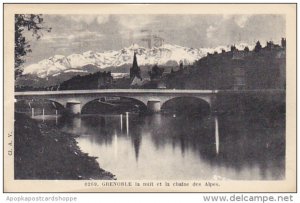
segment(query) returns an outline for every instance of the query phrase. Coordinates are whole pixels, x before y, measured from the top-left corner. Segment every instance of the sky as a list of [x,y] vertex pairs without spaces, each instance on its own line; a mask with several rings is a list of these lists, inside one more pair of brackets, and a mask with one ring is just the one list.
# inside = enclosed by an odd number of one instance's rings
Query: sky
[[88,50],[99,52],[109,50],[119,50],[134,43],[147,48],[147,43],[141,39],[148,38],[149,34],[158,36],[164,40],[164,43],[196,48],[213,48],[220,46],[244,43],[253,44],[259,39],[263,44],[270,40],[278,42],[286,35],[285,30],[285,15],[161,15],[43,15],[44,21],[44,26],[52,28],[51,32],[43,32],[42,36],[39,40],[33,39],[30,33],[24,33],[31,46],[32,52],[26,56],[26,61],[25,66],[56,55],[63,55],[67,56],[74,53],[80,54]]

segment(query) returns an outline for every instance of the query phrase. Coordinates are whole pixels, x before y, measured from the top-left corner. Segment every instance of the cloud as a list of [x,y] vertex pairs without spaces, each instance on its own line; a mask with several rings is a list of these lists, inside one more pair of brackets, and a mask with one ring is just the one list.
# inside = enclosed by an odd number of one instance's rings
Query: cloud
[[74,15],[70,16],[71,19],[72,20],[78,23],[83,22],[87,24],[88,24],[92,23],[95,19],[97,17],[90,15]]
[[131,30],[135,30],[144,28],[148,26],[148,25],[157,21],[156,18],[156,16],[146,15],[120,15],[122,16],[118,16],[118,21],[123,27],[123,28]]
[[228,21],[232,21],[241,28],[244,28],[246,24],[251,16],[252,15],[231,15],[226,14],[222,15],[222,17],[221,22]]
[[83,41],[84,41],[96,38],[102,38],[103,36],[103,35],[97,32],[93,32],[86,30],[85,31],[81,31],[76,33],[77,34],[71,34],[65,37],[69,40],[73,40],[74,41],[79,39]]
[[73,21],[77,22],[78,23],[84,23],[89,25],[90,24],[94,22],[97,22],[99,24],[103,24],[107,22],[108,22],[109,18],[109,15],[70,15],[69,18]]
[[215,26],[210,25],[207,29],[206,32],[207,39],[208,38],[212,38],[217,30],[219,29]]
[[109,16],[107,15],[101,15],[97,16],[96,20],[98,24],[103,24],[107,22],[108,22],[109,18]]
[[227,20],[232,18],[232,15],[227,14],[223,14],[222,17],[223,19],[221,20]]
[[250,19],[251,15],[229,15],[225,14],[227,15],[222,15],[220,19],[207,27],[206,30],[206,37],[211,40],[212,39],[221,44],[223,39],[223,43],[228,43],[228,42],[236,40],[237,35],[239,35],[245,27]]
[[43,35],[42,39],[41,37],[40,40],[41,42],[48,43],[58,43],[56,42],[60,40],[64,40],[68,37],[65,35],[61,35],[50,33],[46,35]]
[[[33,51],[26,63],[43,59],[56,54],[64,54],[69,55],[73,53],[80,53],[85,50],[104,51],[102,50],[120,49],[133,43],[140,43],[141,38],[145,38],[150,33],[147,31],[142,32],[142,30],[150,30],[152,35],[157,35],[165,39],[165,43],[176,44],[188,47],[214,47],[222,45],[230,45],[235,43],[244,42],[251,44],[256,41],[275,40],[285,36],[285,26],[286,24],[284,15],[227,15],[218,14],[204,15],[174,14],[166,15],[146,14],[136,15],[132,14],[90,15],[54,15],[44,15],[44,21],[47,26],[52,27],[52,31],[49,33],[45,32],[41,39],[37,40],[32,39],[31,32],[27,33],[26,38],[29,42]],[[57,53],[56,49],[61,48]]]
[[246,24],[247,23],[249,18],[250,18],[250,15],[236,15],[238,16],[234,16],[234,21],[240,28],[244,28]]
[[47,46],[50,46],[54,48],[70,47],[78,46],[88,42],[89,43],[94,42],[98,42],[98,41],[103,39],[104,35],[97,32],[93,32],[86,30],[82,31],[78,31],[73,33],[64,33],[60,34],[58,33],[48,33],[50,34],[43,36],[39,41],[41,42],[37,42],[35,43],[40,43],[47,44]]

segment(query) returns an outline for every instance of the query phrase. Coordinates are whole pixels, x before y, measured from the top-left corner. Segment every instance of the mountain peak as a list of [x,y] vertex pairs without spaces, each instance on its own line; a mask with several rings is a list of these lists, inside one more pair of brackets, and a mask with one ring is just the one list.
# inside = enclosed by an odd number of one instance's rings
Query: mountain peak
[[55,55],[51,57],[49,57],[49,60],[57,60],[65,58],[65,56],[63,55]]
[[84,54],[82,55],[89,55],[87,56],[91,55],[94,55],[94,52],[90,50],[82,53]]

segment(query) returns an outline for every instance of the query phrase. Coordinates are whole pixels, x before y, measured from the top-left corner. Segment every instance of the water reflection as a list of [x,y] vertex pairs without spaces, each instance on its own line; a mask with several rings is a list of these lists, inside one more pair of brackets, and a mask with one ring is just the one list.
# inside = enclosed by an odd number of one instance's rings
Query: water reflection
[[219,129],[218,122],[218,118],[216,115],[214,119],[215,121],[215,138],[216,150],[216,154],[219,154]]
[[[65,120],[57,120],[62,131],[80,135],[77,141],[82,150],[93,156],[97,156],[100,166],[116,175],[117,179],[243,179],[251,180],[270,179],[283,179],[285,175],[285,133],[284,126],[272,126],[266,118],[253,118],[246,115],[224,116],[209,116],[205,117],[172,115],[158,114],[143,116],[127,113],[123,115],[85,115]],[[123,132],[123,117],[125,117],[126,131]]]
[[123,126],[123,116],[124,115],[120,114],[120,126],[122,132]]
[[129,134],[129,112],[126,112],[126,130],[128,136]]
[[118,137],[115,131],[114,140],[113,139],[114,143],[113,145],[115,153],[114,152],[114,157],[117,158],[118,152]]

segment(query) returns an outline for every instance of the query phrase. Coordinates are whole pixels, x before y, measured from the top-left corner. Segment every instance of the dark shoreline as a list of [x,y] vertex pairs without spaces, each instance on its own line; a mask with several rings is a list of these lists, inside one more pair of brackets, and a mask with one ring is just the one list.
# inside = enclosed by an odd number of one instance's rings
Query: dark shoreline
[[24,114],[15,113],[15,128],[14,141],[15,139],[14,148],[14,165],[15,179],[36,179],[53,180],[57,179],[62,180],[88,180],[92,179],[111,180],[116,179],[114,175],[100,168],[98,162],[96,161],[97,157],[92,157],[87,154],[82,152],[78,146],[76,141],[74,135],[61,132],[57,128],[52,126],[50,127],[43,123],[39,123]]

